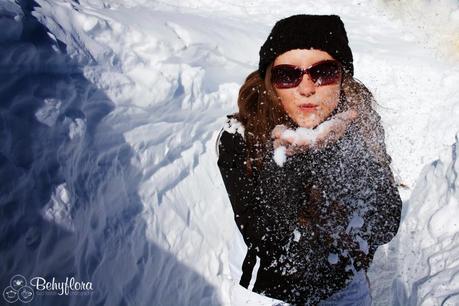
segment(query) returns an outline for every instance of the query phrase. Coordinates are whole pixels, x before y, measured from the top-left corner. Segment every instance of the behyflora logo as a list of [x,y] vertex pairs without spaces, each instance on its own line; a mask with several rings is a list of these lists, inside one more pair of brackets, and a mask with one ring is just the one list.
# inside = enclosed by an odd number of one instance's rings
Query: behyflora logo
[[71,295],[73,296],[78,295],[88,295],[93,293],[93,287],[92,282],[77,281],[74,277],[66,277],[64,281],[57,281],[55,277],[52,277],[50,281],[40,276],[32,277],[28,284],[26,278],[19,274],[15,274],[10,280],[10,284],[4,289],[3,294],[4,299],[9,303],[13,303],[19,300],[24,303],[28,303],[32,301],[35,295],[40,296],[46,295],[47,296],[52,295],[56,296]]
[[25,277],[19,274],[13,276],[10,280],[10,284],[4,289],[3,294],[4,299],[9,303],[13,303],[18,300],[24,303],[28,303],[32,301],[34,297],[34,291],[31,287],[27,285],[27,281]]

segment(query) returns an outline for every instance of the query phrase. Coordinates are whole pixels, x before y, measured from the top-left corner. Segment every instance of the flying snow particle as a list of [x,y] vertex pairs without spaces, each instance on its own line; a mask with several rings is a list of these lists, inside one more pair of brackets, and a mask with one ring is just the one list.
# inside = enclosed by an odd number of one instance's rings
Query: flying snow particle
[[292,239],[296,242],[298,242],[300,240],[301,234],[296,228],[293,233],[294,235],[294,239]]
[[328,260],[330,264],[334,264],[333,265],[338,263],[339,259],[338,254],[334,253],[330,253],[328,257]]
[[285,151],[286,153],[286,148],[283,146],[279,146],[274,150],[274,154],[273,158],[277,165],[278,165],[281,167],[282,167],[286,160],[286,156]]

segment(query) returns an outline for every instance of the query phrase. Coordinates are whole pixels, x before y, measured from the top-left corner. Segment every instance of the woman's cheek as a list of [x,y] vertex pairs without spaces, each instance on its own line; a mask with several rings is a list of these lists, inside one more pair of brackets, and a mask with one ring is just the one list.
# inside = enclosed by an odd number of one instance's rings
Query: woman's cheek
[[285,111],[291,115],[293,114],[297,114],[298,113],[298,109],[296,105],[293,101],[295,100],[292,94],[284,94],[286,95],[282,95],[281,100]]
[[333,93],[324,97],[321,104],[322,104],[322,109],[327,113],[323,115],[327,115],[329,114],[336,108],[338,104],[339,94]]
[[329,100],[324,103],[324,108],[323,108],[325,113],[324,114],[324,115],[328,115],[329,114],[333,111],[336,106],[336,104],[332,101]]

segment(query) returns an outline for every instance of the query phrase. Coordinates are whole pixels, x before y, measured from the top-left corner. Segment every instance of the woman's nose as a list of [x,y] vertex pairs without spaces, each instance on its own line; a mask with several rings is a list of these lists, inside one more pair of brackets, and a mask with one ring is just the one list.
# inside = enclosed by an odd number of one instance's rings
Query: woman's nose
[[316,87],[314,83],[309,77],[307,74],[304,74],[302,78],[302,80],[298,86],[298,90],[301,95],[308,96],[315,94]]

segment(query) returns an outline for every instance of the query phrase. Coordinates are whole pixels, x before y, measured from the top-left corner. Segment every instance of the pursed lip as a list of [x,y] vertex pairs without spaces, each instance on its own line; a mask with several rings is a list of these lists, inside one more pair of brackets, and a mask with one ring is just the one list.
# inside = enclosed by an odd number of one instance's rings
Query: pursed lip
[[310,103],[304,103],[306,104],[302,104],[298,106],[300,109],[305,110],[313,110],[317,108],[318,106],[318,105]]

